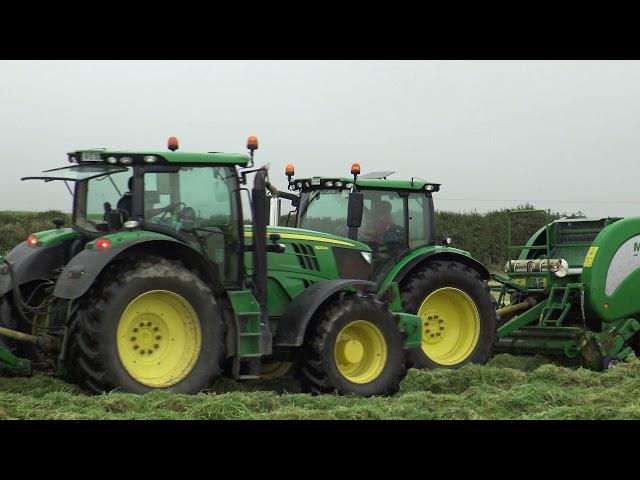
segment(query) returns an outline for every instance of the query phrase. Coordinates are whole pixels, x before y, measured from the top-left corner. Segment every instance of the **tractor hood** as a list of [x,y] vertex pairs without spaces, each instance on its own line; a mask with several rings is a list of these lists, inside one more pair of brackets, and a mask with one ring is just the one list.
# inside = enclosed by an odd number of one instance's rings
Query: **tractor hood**
[[[339,247],[358,250],[366,252],[371,252],[371,250],[366,244],[346,238],[326,233],[310,230],[295,228],[270,226],[266,229],[268,234],[279,234],[282,240],[290,241],[291,240],[306,241],[319,244],[321,245]],[[250,238],[252,235],[252,225],[245,225],[245,238]]]

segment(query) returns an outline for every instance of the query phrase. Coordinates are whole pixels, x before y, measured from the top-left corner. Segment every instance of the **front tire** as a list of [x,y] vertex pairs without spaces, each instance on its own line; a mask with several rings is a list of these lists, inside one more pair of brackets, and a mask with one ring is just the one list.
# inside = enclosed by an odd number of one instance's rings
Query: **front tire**
[[123,270],[122,263],[112,265],[105,274],[101,282],[97,283],[80,306],[71,345],[72,377],[79,377],[83,386],[96,393],[117,389],[133,393],[144,393],[154,390],[167,390],[178,393],[196,393],[210,386],[220,374],[224,351],[224,324],[211,291],[197,276],[180,263],[154,257],[148,257]]
[[385,308],[383,304],[371,296],[342,292],[336,300],[323,309],[317,312],[308,327],[301,355],[296,366],[296,375],[300,381],[303,391],[316,394],[332,393],[347,394],[352,393],[363,396],[384,395],[391,395],[399,391],[399,384],[406,374],[407,351],[404,346],[404,335],[394,315]]
[[481,277],[478,272],[459,262],[453,261],[433,261],[428,263],[420,270],[414,273],[402,288],[402,301],[405,311],[421,316],[423,322],[422,339],[422,348],[411,350],[410,357],[412,366],[419,369],[430,368],[458,368],[468,363],[484,364],[492,356],[496,339],[498,319],[495,302],[490,293],[489,286]]

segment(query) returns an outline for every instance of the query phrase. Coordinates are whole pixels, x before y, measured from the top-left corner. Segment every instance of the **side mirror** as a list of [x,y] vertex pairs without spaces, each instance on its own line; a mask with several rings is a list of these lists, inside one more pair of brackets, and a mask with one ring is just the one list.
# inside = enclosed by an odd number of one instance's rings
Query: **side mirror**
[[357,228],[361,226],[363,216],[364,198],[364,194],[361,192],[351,192],[349,195],[348,205],[347,220],[347,226],[350,228]]

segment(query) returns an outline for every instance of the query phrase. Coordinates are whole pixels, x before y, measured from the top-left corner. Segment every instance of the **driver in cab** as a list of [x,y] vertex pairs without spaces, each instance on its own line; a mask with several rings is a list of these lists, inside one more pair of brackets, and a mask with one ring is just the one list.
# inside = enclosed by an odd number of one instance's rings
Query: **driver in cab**
[[[124,193],[120,199],[117,204],[117,208],[126,212],[129,218],[133,217],[132,216],[132,198],[133,182],[134,178],[133,176],[129,178],[127,186],[128,186],[128,191]],[[171,211],[182,205],[179,201],[175,203],[172,203],[167,206],[154,209],[149,209],[145,212],[147,217],[152,217],[165,212]]]
[[387,230],[395,224],[391,213],[392,209],[391,203],[386,201],[382,201],[373,205],[371,210],[367,210],[367,225],[363,230],[365,237],[373,241],[380,241]]

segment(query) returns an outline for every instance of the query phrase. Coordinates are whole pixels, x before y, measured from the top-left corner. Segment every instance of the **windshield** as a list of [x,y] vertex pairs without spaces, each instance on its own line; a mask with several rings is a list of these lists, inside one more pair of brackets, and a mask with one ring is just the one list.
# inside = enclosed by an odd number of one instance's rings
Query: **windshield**
[[321,190],[302,191],[300,201],[301,208],[298,219],[298,227],[332,234],[347,237],[348,233],[347,224],[347,215],[349,190],[325,189]]
[[[132,176],[132,168],[103,166],[82,165],[82,171],[78,171],[78,175],[90,175],[77,183],[76,192],[76,202],[74,206],[74,223],[82,229],[90,231],[108,231],[106,212],[110,209],[122,208],[130,199],[129,180]],[[103,175],[95,176],[99,169],[103,169]],[[93,169],[94,177],[89,173]],[[127,212],[130,214],[130,207]]]

